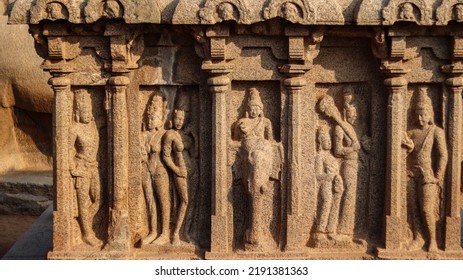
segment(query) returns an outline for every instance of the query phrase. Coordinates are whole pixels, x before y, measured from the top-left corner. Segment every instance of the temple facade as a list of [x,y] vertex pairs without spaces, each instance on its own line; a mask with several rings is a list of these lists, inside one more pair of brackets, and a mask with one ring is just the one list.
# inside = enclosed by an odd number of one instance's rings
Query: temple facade
[[463,0],[200,0],[15,0],[10,6],[9,24],[28,24],[38,55],[43,58],[42,69],[50,74],[49,83],[53,89],[54,205],[53,249],[47,256],[52,259],[453,259],[462,259],[460,210],[463,125],[462,91],[463,87]]

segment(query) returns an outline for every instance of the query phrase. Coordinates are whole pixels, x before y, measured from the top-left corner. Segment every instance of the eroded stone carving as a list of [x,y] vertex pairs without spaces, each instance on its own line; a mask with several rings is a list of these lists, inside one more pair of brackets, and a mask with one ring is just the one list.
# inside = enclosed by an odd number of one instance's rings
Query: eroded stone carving
[[[164,130],[166,104],[163,98],[159,95],[153,95],[147,110],[147,130],[143,133],[142,146],[142,173],[143,179],[142,183],[148,212],[150,227],[149,235],[143,238],[141,242],[143,246],[153,242],[158,245],[162,245],[170,242],[170,221],[171,201],[169,187],[169,176],[166,167],[162,158],[162,140],[166,131]],[[156,222],[157,218],[156,203],[158,203],[160,214],[160,224],[161,232],[158,236],[157,229],[158,227]]]
[[96,215],[100,209],[102,200],[101,195],[101,188],[97,157],[99,142],[99,136],[97,127],[92,114],[92,108],[89,93],[83,89],[77,89],[75,93],[74,113],[75,123],[71,126],[69,135],[70,155],[70,172],[74,180],[74,186],[76,191],[78,215],[77,219],[81,228],[82,240],[89,245],[94,246],[102,246],[102,241],[97,238],[93,229],[93,222]]
[[323,124],[318,128],[317,135],[318,152],[315,163],[315,169],[318,187],[319,213],[317,224],[316,245],[322,247],[328,247],[330,244],[329,239],[335,239],[337,231],[341,199],[344,191],[344,184],[342,178],[339,173],[339,165],[336,158],[332,155],[332,144],[331,140],[330,129],[327,124]]
[[212,24],[231,20],[236,22],[245,24],[250,23],[248,18],[249,16],[249,11],[246,7],[245,1],[241,0],[231,0],[227,1],[219,0],[207,0],[202,9],[198,12],[202,24]]
[[428,251],[434,251],[438,250],[436,228],[440,215],[440,206],[444,180],[448,156],[445,135],[444,131],[435,125],[434,120],[434,112],[431,99],[428,95],[426,88],[421,88],[414,104],[414,112],[413,116],[416,123],[416,127],[408,131],[408,135],[404,136],[404,143],[409,155],[409,160],[407,168],[408,179],[407,194],[407,204],[408,214],[413,234],[413,240],[409,247],[410,250],[420,249],[424,244],[424,240],[427,240]]
[[448,1],[442,1],[442,4],[437,8],[436,13],[436,17],[437,19],[436,24],[439,25],[444,25],[448,24],[448,22],[453,20],[458,22],[462,22],[463,20],[463,1],[459,0],[452,0]]
[[383,23],[385,25],[391,25],[398,21],[406,21],[415,22],[420,25],[431,25],[433,21],[432,20],[432,10],[427,3],[423,0],[412,0],[408,1],[400,0],[391,0],[383,10],[382,9]]
[[46,10],[47,14],[47,18],[51,20],[55,20],[66,19],[68,18],[68,13],[67,9],[63,4],[56,2],[52,2],[48,4],[47,5]]
[[341,164],[340,173],[344,183],[344,192],[342,200],[340,215],[340,219],[335,238],[339,241],[349,242],[353,241],[355,220],[356,194],[358,179],[358,155],[360,148],[360,144],[353,126],[357,117],[357,113],[356,109],[352,103],[353,93],[352,87],[347,86],[342,90],[343,102],[343,112],[342,117],[334,103],[334,100],[329,96],[324,97],[319,104],[320,111],[326,116],[335,121],[334,143],[333,147],[334,155],[341,159]]
[[314,9],[309,2],[305,1],[297,0],[292,1],[282,0],[272,0],[269,4],[264,10],[264,18],[268,19],[276,17],[281,17],[291,22],[296,23],[302,23],[315,22],[315,13]]
[[265,243],[263,231],[268,231],[269,225],[264,225],[261,217],[264,210],[262,205],[264,197],[269,194],[269,188],[273,187],[273,180],[279,180],[282,161],[281,149],[278,143],[274,142],[272,125],[269,119],[263,115],[263,105],[259,92],[255,87],[248,90],[249,96],[245,116],[236,122],[237,137],[242,142],[239,151],[239,156],[241,160],[241,174],[244,187],[249,191],[250,199],[250,221],[246,239],[246,250],[264,251],[269,249]]
[[189,232],[193,222],[194,204],[195,195],[196,190],[191,188],[192,178],[197,175],[194,158],[197,157],[197,141],[193,131],[186,131],[184,126],[187,120],[187,112],[189,111],[188,96],[184,94],[178,97],[172,116],[172,128],[167,131],[163,140],[163,159],[168,168],[173,172],[173,182],[175,186],[175,190],[179,198],[178,207],[174,212],[176,217],[172,238],[172,245],[182,245],[181,238],[190,242]]
[[102,17],[109,19],[118,18],[122,18],[124,15],[124,9],[122,5],[119,1],[115,0],[108,0],[104,1],[98,0],[100,1],[90,1],[85,8],[85,20],[88,24],[94,22]]

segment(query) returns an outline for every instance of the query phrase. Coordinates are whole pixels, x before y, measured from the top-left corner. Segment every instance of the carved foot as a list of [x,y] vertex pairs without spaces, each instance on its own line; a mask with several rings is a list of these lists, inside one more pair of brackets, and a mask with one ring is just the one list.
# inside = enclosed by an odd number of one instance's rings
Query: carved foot
[[436,241],[431,241],[429,245],[428,252],[437,252],[438,250],[438,249]]
[[153,242],[156,238],[156,233],[153,232],[151,233],[147,236],[141,240],[141,246],[147,245]]
[[82,238],[83,241],[87,244],[91,246],[97,246],[99,247],[103,245],[103,242],[95,237],[94,235],[84,235]]
[[151,243],[153,244],[160,245],[164,245],[170,243],[169,236],[165,235],[162,235],[162,234]]
[[424,245],[424,240],[416,239],[411,242],[411,243],[407,245],[407,249],[411,251],[413,251],[422,250]]
[[183,241],[178,237],[180,236],[174,236],[172,240],[172,245],[175,246],[179,246],[177,247],[183,246],[183,247],[191,245],[187,242]]
[[318,233],[316,236],[315,241],[316,247],[325,248],[329,247],[331,243],[330,238],[325,234],[327,233]]

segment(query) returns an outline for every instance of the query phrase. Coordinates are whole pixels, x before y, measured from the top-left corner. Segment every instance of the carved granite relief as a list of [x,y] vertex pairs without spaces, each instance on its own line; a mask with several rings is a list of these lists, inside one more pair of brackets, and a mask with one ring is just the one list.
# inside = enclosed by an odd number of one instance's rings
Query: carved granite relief
[[413,239],[409,246],[410,251],[420,249],[426,244],[427,251],[433,252],[438,250],[438,237],[437,233],[440,228],[438,225],[443,207],[442,203],[444,180],[448,157],[447,147],[445,134],[443,130],[435,124],[435,118],[433,106],[426,87],[421,87],[412,99],[411,108],[411,114],[413,125],[404,138],[404,147],[406,148],[408,156],[407,169],[408,182],[407,187],[407,204],[408,218],[411,224],[411,230],[413,234]]
[[[11,4],[9,23],[29,24],[36,51],[43,60],[42,69],[52,75],[49,84],[53,91],[53,124],[54,176],[55,180],[54,247],[48,258],[58,259],[461,259],[461,179],[463,59],[463,1],[392,0],[388,1],[226,0],[180,1],[98,0],[73,1],[65,0],[18,0]],[[0,80],[1,109],[9,123],[2,127],[14,127],[12,108],[30,100],[14,92],[24,87]]]
[[103,243],[101,230],[104,225],[104,216],[105,196],[104,186],[102,183],[106,181],[101,175],[101,164],[106,164],[102,155],[100,139],[104,141],[105,137],[100,136],[102,126],[104,122],[100,117],[97,124],[94,113],[92,102],[91,92],[85,89],[74,89],[73,116],[73,123],[69,129],[69,170],[72,180],[75,192],[74,209],[82,242],[93,247],[101,247]]

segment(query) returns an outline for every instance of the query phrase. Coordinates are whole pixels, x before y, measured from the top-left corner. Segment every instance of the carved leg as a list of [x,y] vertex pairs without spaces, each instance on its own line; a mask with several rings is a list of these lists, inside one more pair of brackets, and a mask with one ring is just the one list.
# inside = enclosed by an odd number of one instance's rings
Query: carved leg
[[327,182],[323,182],[320,186],[319,195],[320,215],[318,220],[317,231],[320,233],[327,233],[327,229],[329,213],[333,199],[332,198],[331,184]]
[[158,173],[152,176],[153,184],[158,201],[160,205],[161,216],[161,227],[162,227],[160,236],[153,242],[159,244],[164,244],[169,243],[170,239],[170,218],[171,202],[169,188],[169,178],[166,170],[156,172]]
[[98,212],[101,208],[102,204],[102,193],[100,178],[99,174],[98,169],[96,166],[95,168],[93,168],[91,173],[90,192],[90,198],[92,203],[90,209],[91,207],[90,213],[91,217],[94,217]]
[[196,225],[198,219],[196,210],[198,206],[199,201],[197,200],[200,198],[196,198],[196,194],[199,180],[197,173],[196,172],[191,176],[189,177],[188,182],[188,205],[185,219],[184,224],[184,231],[185,237],[188,242],[197,241],[197,235],[196,237],[197,232],[196,227],[197,229],[197,223]]
[[327,228],[329,233],[336,233],[338,224],[340,206],[343,193],[344,189],[342,178],[338,175],[334,178],[333,182],[334,186],[333,187],[333,196],[329,219],[328,222],[328,228]]
[[82,240],[89,245],[94,246],[101,246],[102,242],[98,239],[96,237],[93,231],[92,226],[93,216],[90,215],[90,208],[91,204],[90,195],[90,178],[86,177],[76,177],[76,185],[77,199],[79,218],[79,223],[81,227],[82,235]]
[[188,204],[188,189],[187,182],[186,178],[180,177],[174,175],[174,183],[176,187],[176,190],[180,200],[177,215],[177,219],[174,230],[173,235],[173,239],[172,243],[175,245],[179,245],[180,243],[180,231],[182,227],[184,221],[187,208]]
[[354,231],[355,219],[356,197],[358,169],[358,163],[357,159],[351,160],[347,159],[343,162],[341,171],[345,187],[343,203],[341,211],[341,218],[340,223],[338,229],[338,233],[345,235],[346,240],[348,236],[352,241]]
[[148,215],[149,229],[149,233],[146,237],[142,239],[141,244],[142,246],[150,243],[154,241],[157,235],[157,218],[156,207],[154,199],[153,187],[150,175],[148,169],[145,164],[142,168],[142,186],[144,194],[147,207]]
[[436,228],[438,217],[439,209],[438,211],[439,203],[439,186],[435,184],[426,184],[422,186],[422,212],[426,229],[428,234],[429,240],[429,245],[428,249],[430,252],[438,250],[436,238]]
[[422,235],[422,228],[420,211],[418,193],[417,191],[418,183],[414,178],[409,178],[407,189],[407,204],[408,218],[409,222],[413,235],[413,239],[411,243],[408,247],[409,250],[414,250],[421,249],[424,244],[424,239]]

